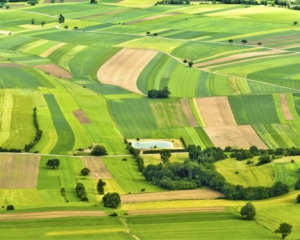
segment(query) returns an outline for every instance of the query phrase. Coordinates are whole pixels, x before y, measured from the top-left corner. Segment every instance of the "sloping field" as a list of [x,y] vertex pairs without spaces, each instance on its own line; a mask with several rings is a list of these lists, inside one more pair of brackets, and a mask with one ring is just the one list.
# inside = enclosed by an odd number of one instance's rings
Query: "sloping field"
[[38,173],[39,171],[40,157],[35,155],[28,155],[6,154],[1,155],[0,168],[0,188],[12,189],[37,188]]
[[87,124],[92,122],[89,119],[81,109],[77,109],[79,110],[74,110],[73,113],[78,120],[81,124]]
[[197,208],[180,208],[166,209],[162,209],[144,210],[132,210],[126,212],[130,215],[144,215],[163,214],[168,214],[187,213],[206,212],[225,212],[225,207],[201,207]]
[[157,193],[151,193],[133,194],[125,195],[121,196],[122,203],[127,203],[146,202],[155,201],[172,200],[193,199],[213,199],[224,196],[221,193],[210,189],[199,189],[195,190],[188,190],[172,191]]
[[67,43],[60,43],[48,49],[39,56],[43,57],[47,57],[53,53],[55,51],[66,44]]
[[280,93],[280,100],[282,109],[286,120],[293,120],[293,117],[290,111],[286,97],[286,95],[282,93],[281,95]]
[[197,99],[198,107],[204,120],[207,127],[233,126],[234,126],[238,125],[236,123],[227,97],[214,97],[210,98],[199,98]]
[[72,76],[69,72],[58,66],[54,64],[50,64],[46,65],[38,65],[34,67],[44,71],[45,72],[56,77],[65,78],[72,78]]
[[227,146],[234,146],[240,148],[248,149],[252,146],[256,146],[260,149],[265,149],[269,148],[266,145],[259,137],[252,127],[253,126],[247,125],[244,125],[240,126],[234,126],[212,127],[208,127],[204,128],[205,131],[213,143],[214,145],[219,147],[224,148]]
[[106,84],[118,86],[129,90],[139,94],[142,94],[138,89],[136,84],[138,77],[142,71],[151,60],[158,52],[150,50],[136,49],[123,49],[114,56],[103,65],[98,71],[97,76],[100,82]]

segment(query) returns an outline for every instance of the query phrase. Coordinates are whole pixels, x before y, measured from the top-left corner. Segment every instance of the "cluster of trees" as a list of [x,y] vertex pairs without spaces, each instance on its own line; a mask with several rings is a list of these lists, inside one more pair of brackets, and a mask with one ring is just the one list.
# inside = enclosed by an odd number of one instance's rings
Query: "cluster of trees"
[[120,203],[121,203],[121,199],[119,194],[116,192],[112,192],[114,193],[108,193],[103,196],[102,200],[105,207],[113,208],[117,208]]
[[162,90],[158,90],[154,89],[148,91],[148,98],[168,98],[171,93],[166,85]]
[[59,159],[49,159],[46,164],[47,167],[51,167],[53,169],[58,168],[60,164],[60,163]]
[[143,174],[147,181],[150,181],[154,184],[170,190],[189,189],[194,189],[202,186],[206,186],[221,192],[224,194],[226,199],[239,200],[251,200],[264,199],[285,194],[289,191],[289,187],[281,182],[277,182],[271,187],[245,187],[238,185],[227,183],[225,179],[221,174],[217,172],[213,163],[216,161],[227,158],[226,156],[221,148],[208,148],[203,150],[198,146],[188,146],[190,160],[187,160],[182,163],[175,162],[173,163],[167,162],[164,164],[161,163],[156,165],[150,164],[144,169]]
[[163,1],[158,1],[157,4],[188,4],[188,5],[190,4],[190,0],[161,0]]
[[91,155],[97,156],[101,156],[106,155],[108,154],[106,149],[105,147],[100,145],[95,145],[97,146],[94,146],[91,152]]
[[250,201],[249,203],[248,203],[244,206],[241,208],[240,214],[248,220],[253,220],[256,214],[256,210],[254,206]]
[[16,149],[14,148],[8,149],[0,147],[0,152],[22,152],[22,150],[20,149]]
[[77,195],[81,200],[82,201],[88,201],[88,199],[86,191],[84,185],[81,183],[77,183],[75,190],[76,190]]
[[106,182],[105,182],[101,179],[100,179],[97,184],[97,190],[99,194],[103,195],[104,193],[104,187],[106,186]]
[[83,168],[81,171],[81,173],[83,176],[87,176],[90,172],[89,168],[85,168],[87,167]]
[[37,116],[37,108],[34,108],[33,111],[33,121],[36,132],[34,139],[28,144],[26,144],[24,148],[25,152],[29,152],[30,150],[31,149],[36,145],[41,138],[43,133],[43,131],[39,129],[39,126]]
[[39,3],[39,0],[28,0],[28,2],[27,0],[28,4],[32,5],[33,7],[34,5]]

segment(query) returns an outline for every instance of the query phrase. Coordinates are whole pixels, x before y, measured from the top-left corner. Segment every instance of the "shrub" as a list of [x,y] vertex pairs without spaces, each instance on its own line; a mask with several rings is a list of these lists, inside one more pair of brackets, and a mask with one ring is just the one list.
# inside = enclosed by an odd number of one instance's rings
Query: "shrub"
[[103,198],[102,199],[103,202],[105,207],[116,208],[117,208],[120,203],[121,203],[121,199],[119,194],[116,192],[112,193],[109,193],[105,194]]
[[109,214],[109,216],[113,217],[117,217],[118,216],[117,212],[112,212],[114,213]]
[[300,203],[300,194],[299,194],[296,199],[296,201],[299,205]]
[[91,171],[87,168],[83,168],[81,171],[81,173],[83,176],[87,176],[90,172]]
[[104,146],[99,145],[95,145],[97,146],[94,146],[93,150],[91,151],[91,155],[98,156],[106,155],[108,154],[107,151]]
[[8,205],[6,209],[7,210],[15,210],[13,205]]

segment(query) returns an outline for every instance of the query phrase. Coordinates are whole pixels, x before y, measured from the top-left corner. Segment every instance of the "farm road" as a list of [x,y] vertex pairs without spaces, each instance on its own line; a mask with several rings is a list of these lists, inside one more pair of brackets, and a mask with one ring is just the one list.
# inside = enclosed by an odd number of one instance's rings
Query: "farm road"
[[44,212],[24,213],[20,213],[4,214],[0,214],[0,221],[9,220],[20,220],[45,219],[54,218],[73,217],[89,217],[102,216],[106,216],[105,212],[103,211],[54,211],[52,212]]

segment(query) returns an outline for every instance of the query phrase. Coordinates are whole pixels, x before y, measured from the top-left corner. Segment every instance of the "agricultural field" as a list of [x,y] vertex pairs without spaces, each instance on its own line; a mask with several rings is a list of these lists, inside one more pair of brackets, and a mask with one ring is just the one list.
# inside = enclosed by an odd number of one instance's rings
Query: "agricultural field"
[[[248,149],[253,146],[263,149],[290,148],[300,146],[300,43],[299,11],[276,6],[229,4],[193,1],[189,4],[159,4],[154,0],[101,0],[94,4],[87,0],[76,0],[55,1],[45,0],[35,4],[7,2],[0,10],[0,145],[1,149],[0,166],[0,239],[31,239],[35,238],[76,239],[153,239],[191,239],[234,239],[278,239],[274,232],[281,222],[290,222],[294,227],[287,239],[300,239],[300,228],[298,224],[299,207],[295,200],[300,191],[294,190],[294,185],[299,176],[300,158],[284,156],[274,159],[272,163],[257,166],[258,157],[254,157],[252,163],[228,158],[214,163],[215,168],[229,183],[252,187],[271,187],[277,180],[287,184],[291,191],[287,194],[269,199],[252,201],[258,211],[254,221],[242,221],[239,211],[246,201],[227,201],[222,194],[206,187],[189,190],[168,191],[154,184],[157,179],[148,182],[138,168],[135,158],[130,155],[125,142],[129,140],[165,140],[178,143],[176,148],[186,148],[190,145],[200,146],[202,150],[211,147],[230,147]],[[104,208],[101,195],[96,190],[99,178],[106,182],[105,192],[119,192],[123,203],[116,209]],[[143,154],[144,148],[141,155],[145,167],[151,164],[165,166],[159,153]],[[167,86],[170,93],[167,99],[148,99],[149,90],[160,90]],[[172,153],[169,163],[188,163],[188,152]],[[84,183],[89,202],[81,202],[75,191],[76,183]],[[90,156],[91,148],[97,144],[105,147],[109,155],[101,157]],[[46,166],[48,159],[60,159],[60,166],[54,170]],[[84,177],[80,171],[86,166],[92,171]],[[10,204],[16,207],[12,214],[4,209]],[[115,211],[120,215],[116,219],[107,216]],[[35,143],[26,153],[25,146]],[[43,133],[36,142],[38,130]],[[60,14],[65,20],[59,24]],[[65,197],[60,191],[65,188]]]

